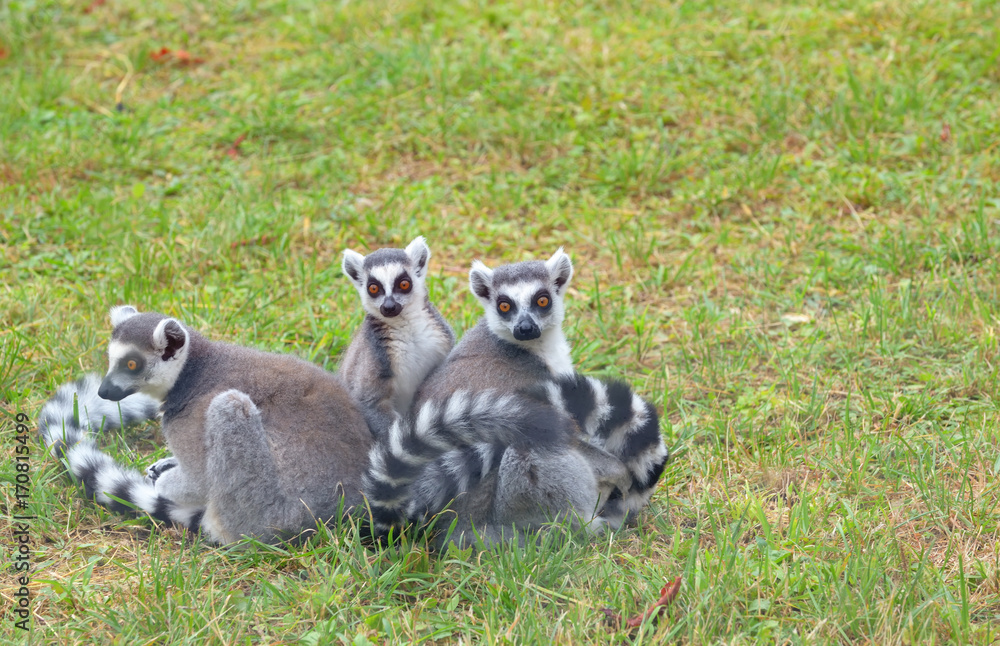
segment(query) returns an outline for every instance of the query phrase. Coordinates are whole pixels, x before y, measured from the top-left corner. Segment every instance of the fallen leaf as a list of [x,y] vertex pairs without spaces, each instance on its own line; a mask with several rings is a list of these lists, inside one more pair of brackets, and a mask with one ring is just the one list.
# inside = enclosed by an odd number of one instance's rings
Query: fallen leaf
[[601,608],[606,617],[606,621],[616,628],[626,627],[633,629],[638,628],[648,619],[658,614],[674,601],[679,593],[682,580],[678,575],[673,581],[666,584],[660,591],[660,598],[655,602],[642,614],[633,616],[623,622],[621,616],[608,608]]
[[177,50],[173,53],[175,58],[181,65],[198,64],[203,63],[206,59],[198,57],[194,57],[188,52],[184,50]]
[[90,14],[96,9],[102,6],[106,3],[106,0],[94,0],[83,10],[85,14]]
[[941,142],[946,142],[950,140],[951,135],[951,131],[950,124],[944,122],[942,126],[940,137]]
[[241,240],[231,243],[231,248],[235,249],[239,247],[252,246],[263,246],[273,241],[274,237],[266,234],[255,238]]
[[238,158],[241,153],[239,149],[240,144],[245,140],[247,136],[245,133],[239,136],[229,148],[225,150],[225,154],[229,156],[234,159]]
[[205,58],[195,57],[185,50],[172,50],[165,47],[157,51],[151,52],[150,57],[154,62],[166,64],[172,62],[182,66],[197,65],[205,62]]

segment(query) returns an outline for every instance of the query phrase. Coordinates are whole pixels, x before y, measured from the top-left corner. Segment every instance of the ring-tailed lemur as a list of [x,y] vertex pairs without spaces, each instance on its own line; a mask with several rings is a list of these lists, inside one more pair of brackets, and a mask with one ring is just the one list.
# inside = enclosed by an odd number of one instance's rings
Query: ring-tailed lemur
[[366,316],[344,355],[338,372],[351,394],[361,406],[372,431],[377,436],[383,435],[394,422],[394,413],[409,415],[416,390],[430,372],[442,362],[454,345],[456,335],[427,297],[426,278],[430,251],[423,237],[416,237],[404,250],[388,248],[378,250],[366,256],[349,249],[344,252],[342,268],[358,291]]
[[[300,359],[207,340],[173,318],[120,305],[110,311],[113,329],[109,352],[109,371],[101,383],[95,374],[60,388],[41,410],[39,430],[43,440],[83,483],[88,496],[116,512],[145,512],[158,520],[202,531],[211,542],[228,543],[248,535],[268,542],[298,535],[342,511],[362,506],[362,487],[374,481],[367,471],[399,466],[398,457],[410,464],[432,459],[450,450],[493,439],[519,446],[530,433],[533,442],[554,443],[563,431],[541,411],[486,392],[472,398],[463,391],[423,405],[414,424],[401,418],[393,428],[387,452],[376,446],[362,414],[338,377]],[[173,455],[152,465],[145,478],[98,449],[90,433],[104,422],[109,426],[150,419],[156,414],[156,400],[161,401],[162,430]],[[375,487],[369,493],[369,503],[380,510],[395,505],[393,488]],[[76,420],[73,402],[75,394],[82,419]],[[383,457],[369,469],[369,454]]]
[[570,417],[581,433],[557,448],[533,449],[530,444],[508,448],[497,442],[447,454],[425,469],[412,486],[406,515],[417,520],[439,512],[455,495],[463,493],[449,508],[458,515],[457,541],[468,542],[473,526],[488,543],[496,539],[513,524],[530,529],[542,514],[557,515],[571,512],[599,527],[605,522],[615,527],[648,502],[652,489],[663,470],[668,454],[660,434],[655,410],[620,383],[587,379],[574,375],[568,345],[562,332],[563,300],[573,270],[569,257],[560,249],[547,261],[529,261],[491,269],[476,261],[470,273],[470,288],[484,306],[485,316],[461,341],[421,388],[416,401],[440,399],[457,390],[530,391]]
[[[135,507],[161,520],[200,530],[213,542],[228,543],[249,535],[269,542],[293,536],[362,502],[362,478],[372,438],[365,420],[339,379],[307,361],[208,340],[171,317],[123,306],[111,309],[113,330],[108,352],[110,368],[97,393],[101,399],[125,402],[138,391],[162,401],[162,431],[173,457],[157,462],[145,479],[133,470],[118,465],[83,435],[72,438],[73,424],[61,428],[58,408],[43,415],[42,435],[50,446],[61,441],[70,470],[84,483],[88,495],[117,511]],[[89,391],[77,392],[87,410],[96,405]]]
[[[574,271],[571,261],[561,248],[547,261],[530,261],[490,269],[480,262],[473,263],[470,273],[470,287],[484,308],[484,318],[477,327],[492,337],[491,342],[504,346],[509,351],[500,355],[515,363],[522,388],[542,383],[549,376],[543,375],[536,362],[525,362],[513,356],[509,349],[515,346],[545,364],[556,383],[547,385],[552,403],[572,416],[591,444],[605,450],[626,464],[632,480],[628,489],[622,491],[625,514],[635,512],[645,506],[669,456],[659,429],[655,409],[619,381],[602,381],[577,375],[574,371],[569,347],[562,330],[566,289]],[[461,368],[453,367],[453,371],[461,372]]]

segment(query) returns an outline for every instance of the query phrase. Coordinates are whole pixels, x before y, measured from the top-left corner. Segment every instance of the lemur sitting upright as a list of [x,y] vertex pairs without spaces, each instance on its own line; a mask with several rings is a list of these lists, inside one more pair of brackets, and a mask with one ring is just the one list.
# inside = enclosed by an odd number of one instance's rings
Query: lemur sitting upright
[[[470,398],[465,391],[421,407],[415,424],[398,417],[392,428],[391,450],[370,467],[369,452],[379,455],[365,419],[339,378],[301,359],[208,340],[173,318],[122,306],[111,309],[113,330],[109,350],[109,372],[97,388],[97,375],[61,387],[42,409],[39,428],[42,439],[84,485],[87,495],[115,512],[142,511],[157,519],[201,531],[211,542],[228,543],[246,535],[273,542],[296,536],[348,509],[364,507],[361,491],[386,464],[398,466],[397,453],[410,464],[426,463],[449,450],[499,438],[515,446],[540,434],[543,443],[560,441],[559,415],[488,392]],[[118,418],[109,402],[119,402],[122,423],[150,418],[157,412],[153,400],[162,401],[162,432],[173,455],[152,465],[146,478],[97,449],[91,430],[100,427],[102,415],[113,428]],[[396,503],[396,491],[369,490],[369,502],[384,508]],[[74,394],[85,419],[78,421],[74,412]]]
[[408,415],[417,389],[429,373],[443,361],[455,343],[455,333],[428,299],[426,280],[430,251],[423,236],[414,239],[404,250],[388,248],[378,250],[366,256],[349,249],[344,252],[342,267],[358,291],[366,316],[343,357],[338,372],[351,394],[360,405],[375,436],[383,435],[394,421],[394,413]]
[[[572,263],[561,247],[544,265],[548,273],[548,287],[539,261],[517,263],[491,270],[480,262],[474,263],[470,272],[470,287],[484,308],[484,319],[474,328],[489,332],[493,342],[506,346],[509,364],[520,364],[522,388],[533,385],[547,388],[549,401],[571,416],[590,443],[624,462],[631,476],[630,487],[619,492],[624,498],[625,513],[637,511],[645,506],[669,456],[659,429],[659,420],[654,407],[643,400],[622,381],[588,378],[574,372],[569,346],[562,332],[566,288],[572,276]],[[553,380],[542,384],[538,367],[526,368],[533,362],[516,358],[512,351],[516,347],[546,365]]]
[[418,392],[417,402],[443,398],[461,389],[531,394],[571,418],[579,432],[578,439],[558,446],[534,447],[529,443],[515,447],[496,442],[446,454],[424,470],[413,482],[409,499],[400,515],[420,521],[442,510],[454,498],[449,509],[457,515],[457,531],[451,538],[465,544],[472,539],[472,529],[488,543],[501,539],[514,524],[522,534],[554,516],[574,514],[598,527],[606,522],[617,527],[628,513],[645,506],[667,458],[655,410],[620,383],[586,379],[574,374],[568,346],[561,329],[565,291],[573,272],[570,258],[560,249],[547,261],[523,262],[491,270],[476,261],[470,273],[470,288],[485,307],[485,317],[459,342],[447,359],[425,382]]

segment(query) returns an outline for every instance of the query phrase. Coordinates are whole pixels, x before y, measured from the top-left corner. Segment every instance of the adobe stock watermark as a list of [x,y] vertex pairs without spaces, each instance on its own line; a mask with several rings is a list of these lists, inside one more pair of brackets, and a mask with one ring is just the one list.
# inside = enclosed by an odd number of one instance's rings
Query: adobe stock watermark
[[29,432],[29,417],[23,413],[18,413],[15,418],[16,422],[14,439],[15,497],[13,509],[9,510],[14,543],[11,547],[12,563],[15,576],[12,615],[15,627],[26,632],[30,629],[32,596],[29,587],[32,573],[31,562],[31,522],[37,518],[28,514],[28,505],[31,489],[31,442]]

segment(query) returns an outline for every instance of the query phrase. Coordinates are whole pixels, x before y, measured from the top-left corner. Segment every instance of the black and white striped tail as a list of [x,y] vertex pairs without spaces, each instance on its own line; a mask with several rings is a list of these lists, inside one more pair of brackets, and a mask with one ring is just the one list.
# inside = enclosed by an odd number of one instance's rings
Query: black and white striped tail
[[631,490],[622,493],[626,511],[635,512],[646,506],[669,458],[669,453],[659,429],[659,420],[655,408],[636,394],[626,383],[616,380],[603,380],[576,374],[548,382],[544,387],[546,397],[553,406],[569,415],[592,444],[603,449],[623,462],[632,474]]
[[[148,395],[136,394],[115,403],[97,396],[101,381],[100,375],[88,374],[74,382],[62,385],[42,408],[39,417],[39,432],[44,443],[51,448],[53,454],[63,458],[67,448],[90,438],[104,429],[113,430],[155,418],[159,410],[159,403]],[[77,405],[74,410],[74,397]]]
[[[412,422],[397,417],[388,434],[379,440],[370,452],[370,462],[364,485],[376,535],[409,521],[412,504],[411,485],[422,476],[426,468],[441,456],[450,452],[468,457],[460,466],[464,469],[475,459],[481,467],[478,471],[484,476],[494,466],[493,462],[499,459],[503,446],[530,444],[535,447],[563,443],[573,427],[566,416],[547,403],[522,394],[487,391],[474,394],[460,391],[441,401],[428,401],[421,406]],[[498,447],[487,455],[479,445]]]
[[133,514],[145,512],[157,520],[196,529],[200,519],[200,512],[180,508],[171,501],[156,493],[154,485],[133,469],[121,465],[97,447],[93,438],[99,431],[116,429],[155,418],[159,410],[159,401],[142,394],[134,394],[118,402],[104,400],[97,395],[102,378],[89,373],[78,381],[61,386],[43,407],[39,416],[39,433],[46,446],[68,466],[68,470],[84,485],[86,495],[112,511]]
[[406,517],[413,522],[426,522],[442,511],[460,494],[470,491],[499,466],[508,446],[500,443],[479,443],[473,446],[448,452],[426,466],[420,476],[411,486],[410,497],[406,507]]

